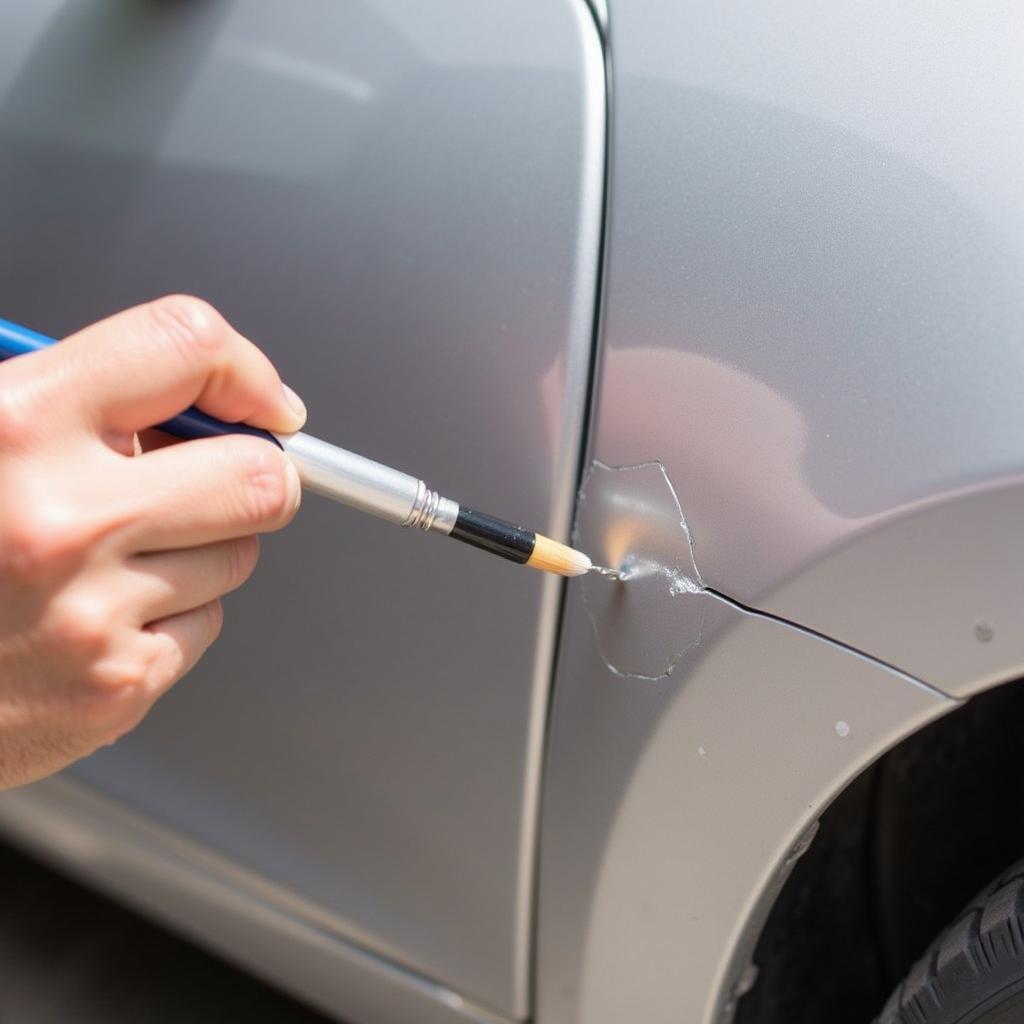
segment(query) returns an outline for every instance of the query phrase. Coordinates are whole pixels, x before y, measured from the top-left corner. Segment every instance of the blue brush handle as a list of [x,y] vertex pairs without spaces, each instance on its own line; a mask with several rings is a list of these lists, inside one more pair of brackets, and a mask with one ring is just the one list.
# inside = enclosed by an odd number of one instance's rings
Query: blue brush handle
[[[169,420],[156,425],[157,429],[186,440],[230,434],[245,434],[262,438],[280,447],[280,443],[271,432],[241,423],[227,423],[191,407]],[[57,340],[0,318],[0,360],[31,353],[54,344]]]

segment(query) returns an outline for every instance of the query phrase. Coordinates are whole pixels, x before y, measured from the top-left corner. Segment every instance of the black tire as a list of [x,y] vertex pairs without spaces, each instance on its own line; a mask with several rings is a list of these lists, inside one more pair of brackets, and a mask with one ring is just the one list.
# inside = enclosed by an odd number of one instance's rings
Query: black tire
[[1024,859],[1013,865],[966,907],[916,963],[888,1001],[875,1024],[1024,1024]]

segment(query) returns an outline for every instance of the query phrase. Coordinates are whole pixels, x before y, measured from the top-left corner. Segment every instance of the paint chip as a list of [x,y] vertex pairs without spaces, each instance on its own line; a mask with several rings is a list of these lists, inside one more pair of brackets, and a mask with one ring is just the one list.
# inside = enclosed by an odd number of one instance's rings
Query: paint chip
[[601,564],[620,570],[623,578],[617,582],[594,574],[582,579],[583,601],[593,626],[602,659],[613,673],[628,678],[652,680],[667,678],[686,652],[701,643],[704,611],[708,597],[695,562],[691,537],[675,490],[661,462],[614,467],[595,461],[587,472],[580,494],[578,523],[574,536],[574,544]]

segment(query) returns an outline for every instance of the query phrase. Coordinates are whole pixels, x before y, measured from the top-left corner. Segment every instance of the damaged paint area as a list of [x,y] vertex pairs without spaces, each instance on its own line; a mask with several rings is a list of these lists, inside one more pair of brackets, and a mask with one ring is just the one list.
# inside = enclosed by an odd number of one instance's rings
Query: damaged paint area
[[617,467],[594,461],[581,486],[575,543],[597,562],[620,571],[620,581],[592,574],[583,579],[583,601],[594,630],[602,660],[613,673],[630,678],[657,680],[669,676],[687,651],[701,643],[705,608],[708,595],[695,562],[692,540],[676,493],[662,464],[656,461]]

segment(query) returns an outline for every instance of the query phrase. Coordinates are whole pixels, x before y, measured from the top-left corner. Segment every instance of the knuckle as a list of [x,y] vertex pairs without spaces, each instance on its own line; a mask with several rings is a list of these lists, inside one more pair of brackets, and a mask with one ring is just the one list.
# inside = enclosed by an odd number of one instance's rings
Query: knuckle
[[62,502],[38,500],[7,508],[0,533],[0,560],[6,573],[23,582],[35,582],[72,560],[83,555],[88,545],[87,533],[82,522],[76,522],[76,517]]
[[149,678],[149,667],[141,658],[121,656],[117,658],[101,659],[90,664],[85,674],[85,680],[90,696],[102,698],[111,697],[118,706],[131,702],[131,694],[146,691]]
[[54,643],[62,650],[80,654],[91,659],[105,652],[109,645],[115,628],[115,619],[113,608],[102,596],[90,593],[85,595],[65,596],[53,602],[49,612],[48,633]]
[[145,682],[134,682],[134,673],[129,667],[108,669],[97,666],[84,681],[82,690],[74,707],[74,717],[87,734],[97,737],[100,743],[110,743],[136,726],[145,715],[151,704]]
[[182,350],[189,359],[195,358],[197,351],[209,355],[215,355],[220,351],[225,339],[225,321],[213,306],[204,300],[189,295],[169,295],[147,304],[146,311],[157,338],[167,342]]
[[155,652],[143,646],[122,646],[92,659],[84,670],[74,709],[76,719],[86,725],[91,733],[108,743],[134,728],[145,715],[154,700],[161,683],[160,675],[161,663]]
[[241,499],[243,506],[243,515],[246,522],[255,526],[272,527],[282,524],[289,519],[294,511],[294,499],[284,456],[268,444],[257,441],[251,445],[247,444],[241,472]]
[[7,515],[3,530],[3,565],[5,574],[22,582],[32,582],[46,574],[56,561],[52,537],[33,520],[27,517]]

